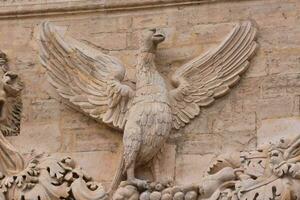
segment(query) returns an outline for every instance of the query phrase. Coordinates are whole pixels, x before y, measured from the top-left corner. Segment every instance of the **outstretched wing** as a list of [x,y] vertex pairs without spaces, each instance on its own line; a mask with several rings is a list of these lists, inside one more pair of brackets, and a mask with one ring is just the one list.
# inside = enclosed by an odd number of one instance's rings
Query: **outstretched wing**
[[121,129],[125,126],[127,112],[129,108],[131,99],[133,95],[133,89],[127,85],[122,83],[125,74],[125,70],[121,63],[114,57],[104,54],[97,50],[89,46],[84,43],[63,35],[59,32],[56,27],[52,25],[48,22],[44,22],[41,26],[40,37],[40,58],[42,65],[46,68],[50,83],[55,87],[59,95],[65,99],[73,106],[93,118],[100,121],[111,124],[116,127]]
[[179,68],[172,77],[172,83],[176,88],[170,91],[170,99],[172,107],[173,119],[173,127],[177,129],[184,126],[192,119],[200,113],[200,106],[207,106],[213,103],[215,99],[224,95],[229,92],[231,87],[237,83],[242,73],[244,73],[249,65],[249,60],[254,53],[258,43],[255,42],[256,30],[250,22],[244,22],[236,26],[226,39],[222,42],[220,46],[213,50],[192,60]]

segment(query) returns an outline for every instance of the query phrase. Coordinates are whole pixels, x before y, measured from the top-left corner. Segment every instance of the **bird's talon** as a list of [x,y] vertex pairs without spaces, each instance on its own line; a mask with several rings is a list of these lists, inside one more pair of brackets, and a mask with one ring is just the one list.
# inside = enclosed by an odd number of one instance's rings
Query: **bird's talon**
[[149,181],[137,179],[132,180],[128,181],[130,182],[138,188],[144,190],[149,188]]

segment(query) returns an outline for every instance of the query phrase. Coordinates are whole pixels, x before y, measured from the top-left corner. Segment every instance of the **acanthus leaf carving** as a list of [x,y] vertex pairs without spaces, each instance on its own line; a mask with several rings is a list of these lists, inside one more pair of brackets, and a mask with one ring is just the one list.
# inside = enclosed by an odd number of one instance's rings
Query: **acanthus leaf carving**
[[227,154],[222,155],[213,162],[208,168],[208,172],[201,182],[189,185],[165,185],[157,182],[149,183],[150,187],[146,189],[141,189],[126,182],[122,182],[113,197],[113,200],[204,200],[265,200],[269,199],[276,200],[294,200],[299,199],[300,195],[299,189],[300,185],[299,177],[300,171],[300,162],[299,158],[300,152],[300,137],[298,136],[295,138],[282,140],[278,143],[269,146],[262,149],[239,153],[234,151],[232,154],[239,154],[239,159],[235,156]]
[[25,159],[19,152],[4,136],[18,135],[20,130],[22,106],[21,92],[23,88],[23,84],[19,76],[15,73],[9,70],[7,62],[7,58],[4,53],[0,53],[0,73],[1,77],[0,86],[0,149],[0,200],[58,200],[62,199],[91,200],[105,200],[108,196],[100,183],[95,182],[69,157],[60,158],[44,154],[31,156],[31,159]]
[[108,197],[101,183],[93,182],[92,178],[85,174],[83,170],[77,167],[74,161],[69,157],[64,157],[60,158],[42,154],[34,157],[27,165],[25,169],[12,176],[2,176],[0,184],[0,188],[5,200],[48,200],[72,199],[81,200],[106,200]]
[[86,182],[82,179],[84,178],[78,178],[72,183],[71,187],[72,193],[75,199],[78,200],[87,200],[85,199],[94,200],[98,200],[107,199],[106,193],[104,190],[103,186],[100,184],[99,183],[90,181],[91,182]]

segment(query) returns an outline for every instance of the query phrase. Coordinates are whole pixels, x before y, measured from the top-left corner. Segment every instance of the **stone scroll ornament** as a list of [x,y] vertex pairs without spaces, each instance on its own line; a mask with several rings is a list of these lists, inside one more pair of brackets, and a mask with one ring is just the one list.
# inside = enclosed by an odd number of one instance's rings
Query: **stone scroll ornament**
[[23,89],[23,84],[19,76],[15,73],[9,70],[6,55],[0,51],[0,132],[0,200],[59,200],[63,199],[74,200],[98,200],[107,199],[107,195],[104,190],[101,184],[94,182],[83,170],[78,167],[72,159],[68,157],[60,158],[43,154],[37,155],[23,156],[4,136],[14,136],[20,134],[20,127],[22,108],[21,92]]
[[156,156],[168,138],[172,129],[178,130],[187,124],[200,113],[200,108],[211,105],[217,98],[227,94],[230,90],[239,80],[241,75],[247,70],[251,58],[257,47],[255,40],[256,30],[250,22],[243,22],[236,25],[231,32],[218,47],[204,54],[193,59],[177,69],[170,80],[165,80],[158,71],[154,61],[159,44],[165,40],[165,36],[162,30],[156,29],[144,30],[141,35],[139,52],[137,57],[136,72],[136,83],[124,81],[125,69],[121,62],[112,56],[105,54],[91,46],[67,36],[61,32],[53,25],[45,21],[41,26],[40,35],[40,56],[41,64],[46,68],[50,83],[55,87],[59,95],[71,106],[98,121],[106,123],[122,131],[124,148],[121,160],[110,190],[111,194],[116,190],[123,178],[133,185],[139,188],[145,188],[149,187],[148,181],[139,179],[135,175],[135,168],[153,162],[153,179],[158,180],[160,176]]

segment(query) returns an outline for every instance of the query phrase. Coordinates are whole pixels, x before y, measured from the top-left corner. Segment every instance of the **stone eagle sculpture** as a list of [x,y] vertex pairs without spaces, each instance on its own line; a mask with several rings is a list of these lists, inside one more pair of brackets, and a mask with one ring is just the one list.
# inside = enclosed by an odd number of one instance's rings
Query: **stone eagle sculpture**
[[136,82],[134,87],[124,82],[125,69],[121,62],[112,56],[103,53],[87,44],[61,34],[56,27],[45,21],[41,26],[40,39],[40,58],[42,65],[46,68],[50,83],[55,87],[59,95],[65,99],[71,105],[97,121],[106,123],[124,131],[123,141],[124,147],[120,166],[112,185],[113,189],[119,184],[122,176],[126,173],[128,181],[139,186],[145,186],[146,182],[135,177],[135,168],[153,160],[173,129],[181,129],[200,113],[200,108],[212,104],[215,99],[224,95],[236,84],[249,65],[249,61],[258,45],[255,41],[256,30],[250,22],[244,22],[237,24],[223,42],[215,49],[195,58],[177,69],[171,79],[171,88],[167,87],[166,81],[159,73],[154,62],[158,45],[165,40],[165,35],[158,29],[145,30],[142,35],[136,67]]

